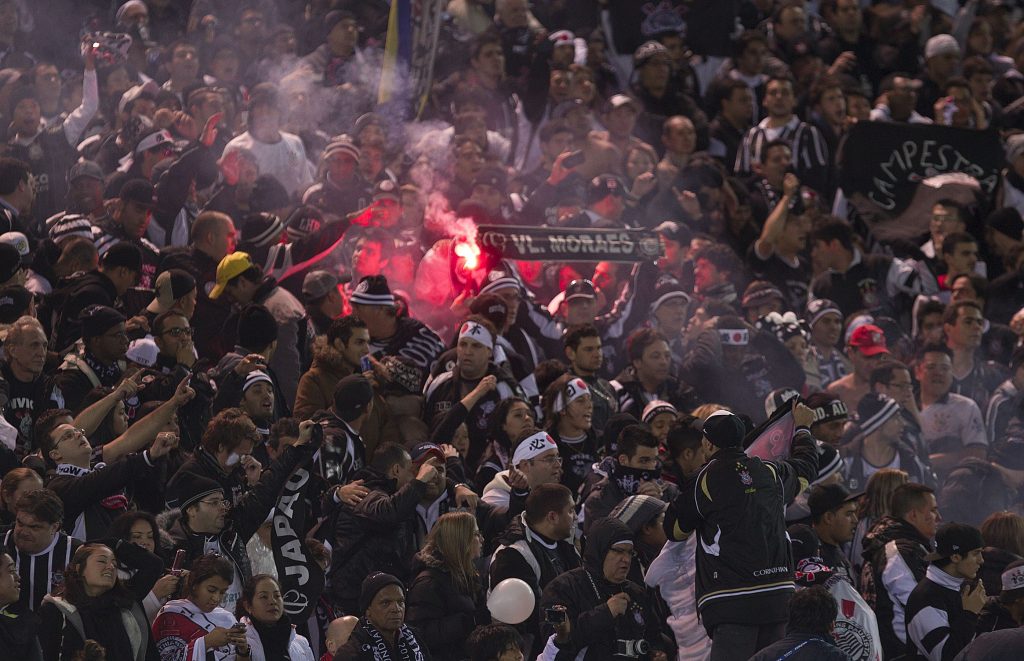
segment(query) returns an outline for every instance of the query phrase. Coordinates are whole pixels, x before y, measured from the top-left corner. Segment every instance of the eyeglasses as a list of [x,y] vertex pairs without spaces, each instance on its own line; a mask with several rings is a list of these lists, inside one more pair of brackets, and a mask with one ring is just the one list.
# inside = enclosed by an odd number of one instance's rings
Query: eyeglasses
[[205,504],[215,507],[220,508],[226,508],[230,506],[230,502],[223,498],[211,500],[201,500],[198,502]]
[[56,440],[56,444],[59,444],[75,438],[80,435],[85,437],[86,433],[85,430],[80,428],[72,428],[62,433]]
[[194,333],[194,329],[189,327],[176,327],[165,330],[162,334],[169,334],[175,337],[184,337],[182,336],[192,337]]

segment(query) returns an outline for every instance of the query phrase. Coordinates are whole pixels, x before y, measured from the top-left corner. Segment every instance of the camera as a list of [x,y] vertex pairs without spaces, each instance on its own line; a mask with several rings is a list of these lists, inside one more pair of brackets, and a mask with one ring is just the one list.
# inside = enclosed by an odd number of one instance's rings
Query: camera
[[650,650],[649,646],[646,640],[641,639],[637,640],[628,640],[618,639],[616,642],[616,650],[615,655],[621,657],[636,658],[648,654]]
[[544,622],[557,626],[562,624],[566,621],[567,615],[566,611],[564,609],[555,607],[544,608]]

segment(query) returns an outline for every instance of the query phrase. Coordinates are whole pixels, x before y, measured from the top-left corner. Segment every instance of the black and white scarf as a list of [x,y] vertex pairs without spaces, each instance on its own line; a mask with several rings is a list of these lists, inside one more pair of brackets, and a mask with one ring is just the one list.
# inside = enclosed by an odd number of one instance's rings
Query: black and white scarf
[[396,649],[397,659],[392,656],[391,651],[382,634],[365,617],[360,620],[360,625],[363,631],[369,638],[369,642],[362,645],[362,650],[372,652],[374,661],[424,661],[424,657],[419,644],[410,628],[403,624],[398,633]]

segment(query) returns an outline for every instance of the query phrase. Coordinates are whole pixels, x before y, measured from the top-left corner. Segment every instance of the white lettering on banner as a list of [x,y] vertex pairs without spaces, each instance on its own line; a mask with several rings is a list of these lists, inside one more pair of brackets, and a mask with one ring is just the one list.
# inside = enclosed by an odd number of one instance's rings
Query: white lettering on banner
[[885,178],[873,177],[873,184],[877,190],[867,194],[870,200],[885,210],[890,211],[896,208],[896,188],[908,184],[916,184],[926,178],[948,172],[961,172],[978,180],[985,193],[992,193],[998,182],[998,174],[989,173],[986,177],[986,169],[972,161],[953,146],[933,140],[925,140],[920,143],[908,140],[893,150],[887,159],[879,165]]
[[765,576],[778,573],[785,573],[790,571],[790,568],[787,566],[781,566],[758,570],[757,570],[752,573],[753,576]]

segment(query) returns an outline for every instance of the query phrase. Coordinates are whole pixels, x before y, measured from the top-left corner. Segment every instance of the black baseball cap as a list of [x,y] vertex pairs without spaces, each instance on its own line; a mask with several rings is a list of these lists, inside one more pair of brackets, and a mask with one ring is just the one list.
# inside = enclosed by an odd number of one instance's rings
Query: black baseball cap
[[852,493],[841,484],[820,484],[812,487],[809,493],[807,501],[811,516],[815,518],[838,508],[847,502],[857,500],[862,496],[863,492]]
[[944,524],[938,528],[935,536],[936,544],[936,550],[924,556],[927,562],[935,562],[949,558],[955,554],[964,556],[971,551],[985,546],[981,533],[976,527],[954,522]]

